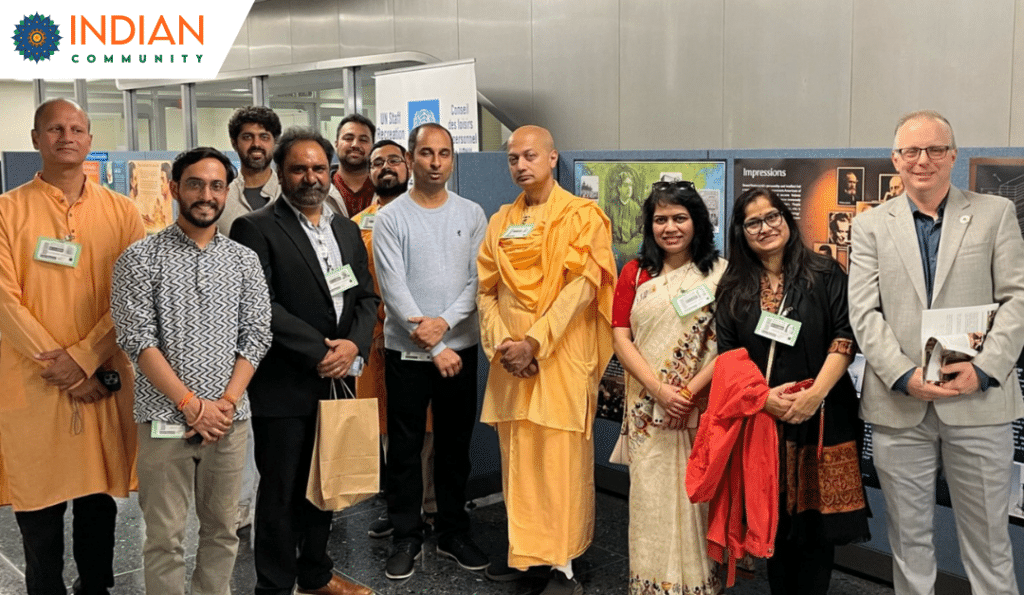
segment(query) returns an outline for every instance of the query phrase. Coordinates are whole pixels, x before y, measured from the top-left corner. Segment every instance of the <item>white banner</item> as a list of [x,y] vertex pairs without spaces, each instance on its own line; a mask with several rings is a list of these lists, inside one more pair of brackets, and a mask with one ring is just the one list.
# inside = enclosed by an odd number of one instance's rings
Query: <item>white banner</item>
[[9,41],[6,50],[0,50],[0,68],[4,78],[19,79],[207,79],[216,76],[252,5],[254,0],[231,0],[224,2],[181,0],[172,3],[160,2],[141,3],[136,0],[111,0],[88,3],[65,0],[44,0],[28,7],[16,2],[7,2],[0,10],[0,34]]
[[407,146],[409,132],[418,125],[429,122],[437,123],[445,127],[452,134],[455,152],[475,152],[479,150],[479,130],[475,68],[475,60],[464,60],[389,71],[377,72],[376,77],[377,140],[390,139]]

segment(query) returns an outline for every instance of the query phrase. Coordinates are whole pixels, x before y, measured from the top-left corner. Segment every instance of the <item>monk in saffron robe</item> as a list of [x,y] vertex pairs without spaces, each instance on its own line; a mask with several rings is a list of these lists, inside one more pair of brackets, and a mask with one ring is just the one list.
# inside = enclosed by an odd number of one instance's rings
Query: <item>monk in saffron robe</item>
[[[558,157],[549,131],[535,126],[518,128],[508,140],[508,162],[513,181],[524,190],[513,203],[502,207],[490,220],[478,259],[479,283],[478,301],[483,350],[491,363],[481,419],[497,428],[502,456],[502,479],[509,521],[509,572],[534,566],[552,566],[552,576],[542,595],[583,593],[570,564],[591,544],[594,526],[594,464],[592,426],[596,411],[598,382],[612,354],[611,317],[616,270],[612,253],[610,222],[594,201],[579,198],[562,189],[551,176]],[[509,579],[488,574],[497,581]]]

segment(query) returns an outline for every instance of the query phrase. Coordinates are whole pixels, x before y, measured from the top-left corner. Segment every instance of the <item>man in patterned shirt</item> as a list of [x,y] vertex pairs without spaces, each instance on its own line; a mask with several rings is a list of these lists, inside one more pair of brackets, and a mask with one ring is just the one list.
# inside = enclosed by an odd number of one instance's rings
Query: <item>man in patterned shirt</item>
[[185,594],[184,537],[189,499],[194,499],[201,528],[191,591],[195,593],[228,593],[238,545],[235,529],[238,498],[251,413],[245,389],[271,343],[269,294],[257,255],[219,233],[214,224],[222,211],[234,170],[228,158],[213,148],[201,147],[179,154],[173,165],[170,189],[180,208],[176,224],[129,247],[114,266],[111,308],[120,344],[142,372],[137,381],[134,413],[138,428],[139,454],[138,462],[139,500],[146,526],[143,557],[146,588],[149,593]]

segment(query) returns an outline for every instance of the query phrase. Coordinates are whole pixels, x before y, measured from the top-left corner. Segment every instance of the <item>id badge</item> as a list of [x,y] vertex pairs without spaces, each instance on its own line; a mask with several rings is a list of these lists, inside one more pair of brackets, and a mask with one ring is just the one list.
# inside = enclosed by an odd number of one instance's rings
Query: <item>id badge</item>
[[328,272],[326,278],[330,293],[335,297],[341,295],[348,289],[356,286],[358,282],[350,265],[348,264]]
[[801,329],[802,323],[798,321],[782,316],[764,311],[761,311],[761,315],[754,332],[758,335],[790,346],[794,345]]
[[183,438],[188,428],[183,424],[170,423],[158,420],[153,420],[151,424],[151,438],[158,439],[178,439]]
[[713,302],[714,298],[706,284],[682,293],[671,300],[673,306],[680,317],[684,317]]
[[535,224],[513,224],[508,226],[503,234],[502,233],[501,239],[521,239],[526,237],[531,233],[534,228]]
[[364,215],[360,221],[360,229],[363,230],[371,231],[374,229],[374,225],[376,216],[375,214],[368,214]]
[[65,241],[53,238],[39,237],[33,258],[39,261],[74,268],[77,266],[81,251],[81,245],[77,243],[69,241]]
[[429,362],[433,360],[430,354],[425,352],[409,352],[403,351],[401,354],[401,361],[410,361]]

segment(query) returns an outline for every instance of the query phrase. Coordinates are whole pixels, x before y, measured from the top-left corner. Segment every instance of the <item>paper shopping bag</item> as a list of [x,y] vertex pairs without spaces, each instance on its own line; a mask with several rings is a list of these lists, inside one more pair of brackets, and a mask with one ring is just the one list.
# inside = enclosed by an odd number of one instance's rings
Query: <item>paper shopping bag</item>
[[[317,427],[306,494],[307,499],[320,509],[327,511],[339,511],[376,495],[379,489],[379,433],[377,399],[333,398],[319,402]],[[332,385],[332,397],[335,392]]]

